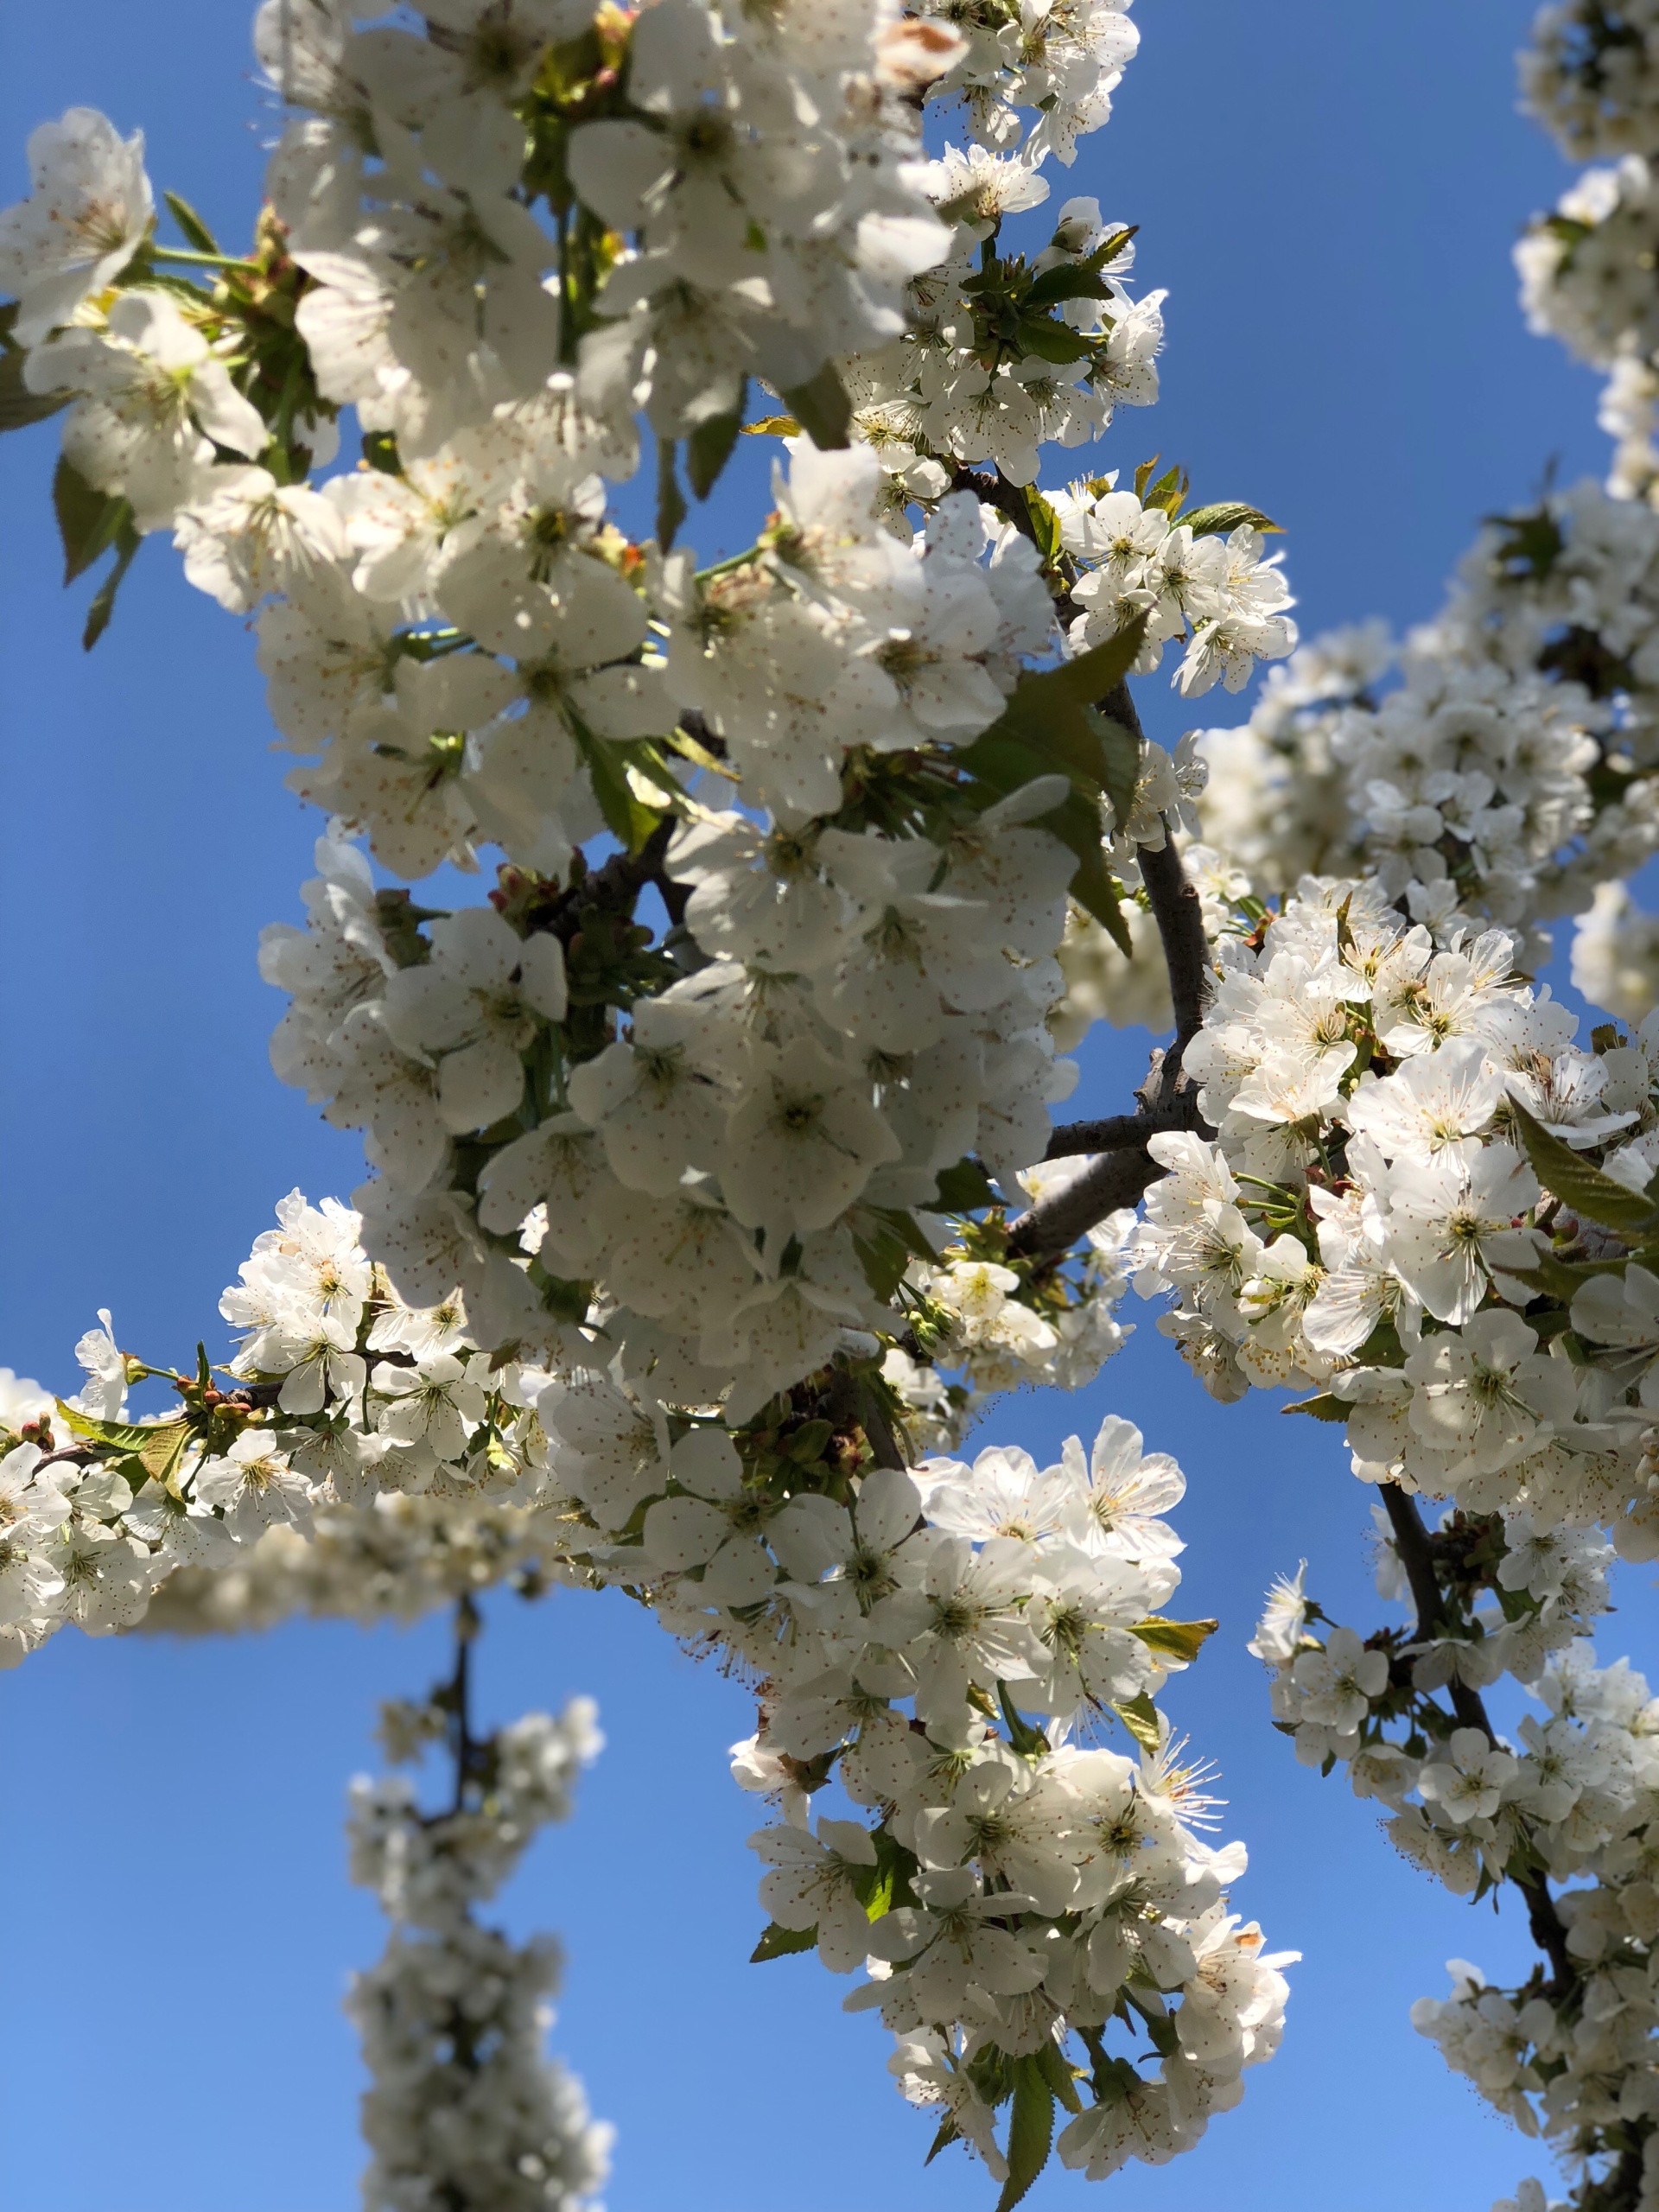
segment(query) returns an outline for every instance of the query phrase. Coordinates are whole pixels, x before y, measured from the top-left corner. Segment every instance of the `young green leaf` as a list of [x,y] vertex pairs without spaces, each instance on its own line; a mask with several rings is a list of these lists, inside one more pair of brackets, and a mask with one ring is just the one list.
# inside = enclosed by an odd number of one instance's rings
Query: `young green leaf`
[[687,476],[694,495],[699,501],[708,499],[734,449],[741,423],[742,409],[747,392],[746,382],[734,410],[702,422],[691,431],[687,442]]
[[1196,537],[1213,534],[1224,534],[1246,524],[1265,534],[1281,533],[1281,528],[1254,506],[1241,502],[1220,502],[1192,508],[1179,518]]
[[1014,2061],[1014,2086],[1007,2149],[1007,2177],[996,2206],[996,2212],[1008,2212],[1025,2197],[1048,2160],[1052,2139],[1055,2095],[1038,2057],[1027,2055]]
[[833,363],[828,361],[808,383],[783,391],[780,395],[788,409],[820,450],[845,449],[849,445],[853,407]]
[[131,524],[131,507],[124,499],[95,490],[66,458],[60,456],[54,476],[53,501],[65,556],[64,584],[72,582],[116,541],[124,523]]
[[1178,463],[1173,465],[1142,494],[1144,506],[1162,508],[1168,515],[1172,523],[1176,520],[1190,483],[1186,470]]
[[192,1434],[189,1422],[183,1419],[156,1424],[139,1424],[105,1421],[80,1413],[58,1399],[57,1413],[70,1432],[87,1442],[99,1445],[139,1459],[148,1473],[164,1478]]
[[212,255],[218,255],[221,250],[211,230],[187,200],[171,190],[164,190],[163,196],[166,204],[189,246],[197,251]]
[[934,1251],[908,1214],[896,1211],[867,1209],[853,1235],[854,1249],[873,1294],[884,1304],[892,1298],[912,1256],[931,1260]]
[[1068,2112],[1076,2114],[1081,2113],[1083,2106],[1076,2087],[1078,2071],[1069,2063],[1058,2046],[1046,2037],[1036,2055],[1046,2078],[1059,2101]]
[[1159,1716],[1149,1695],[1143,1692],[1132,1700],[1114,1703],[1113,1709],[1135,1741],[1147,1751],[1155,1753],[1160,1746],[1160,1732]]
[[1157,1616],[1150,1616],[1134,1624],[1132,1631],[1147,1648],[1161,1656],[1189,1664],[1197,1660],[1205,1640],[1217,1630],[1220,1623],[1215,1619],[1180,1622]]
[[937,2156],[951,2144],[961,2139],[960,2133],[954,2118],[948,2113],[942,2121],[924,2161],[925,2166],[931,2164]]
[[1599,1171],[1539,1122],[1516,1098],[1510,1103],[1530,1162],[1540,1180],[1572,1211],[1629,1239],[1641,1235],[1659,1223],[1659,1205],[1655,1203],[1655,1181],[1641,1194]]
[[129,516],[124,518],[114,538],[116,558],[90,605],[82,634],[83,650],[90,652],[102,636],[112,617],[117,594],[143,543]]
[[658,438],[658,448],[657,539],[663,554],[671,551],[677,532],[689,510],[678,482],[676,468],[676,443],[672,438]]
[[939,1172],[935,1197],[930,1205],[936,1209],[961,1213],[971,1212],[1001,1205],[1001,1199],[980,1164],[969,1157]]
[[1348,1403],[1329,1393],[1321,1393],[1306,1400],[1286,1404],[1280,1410],[1286,1414],[1306,1414],[1321,1421],[1337,1424],[1347,1422],[1351,1408]]
[[803,1930],[790,1929],[772,1923],[764,1932],[751,1955],[750,1963],[765,1962],[778,1957],[815,1949],[817,1940],[817,1927]]
[[11,342],[10,334],[19,308],[16,302],[0,306],[0,433],[20,429],[47,418],[68,404],[73,395],[67,391],[40,394],[29,391],[22,378],[28,352]]
[[638,853],[661,821],[661,814],[641,803],[631,787],[619,747],[578,728],[575,733],[578,745],[588,766],[594,795],[607,825],[629,853]]
[[801,425],[792,416],[774,413],[742,426],[741,434],[746,436],[774,435],[783,438],[797,436],[800,434]]
[[364,432],[361,441],[362,457],[371,470],[393,476],[402,476],[404,472],[395,433],[383,430]]
[[1102,787],[1113,807],[1115,825],[1120,832],[1126,829],[1132,815],[1141,764],[1141,745],[1132,731],[1115,719],[1103,715],[1097,709],[1089,710],[1090,722],[1099,741],[1103,760]]

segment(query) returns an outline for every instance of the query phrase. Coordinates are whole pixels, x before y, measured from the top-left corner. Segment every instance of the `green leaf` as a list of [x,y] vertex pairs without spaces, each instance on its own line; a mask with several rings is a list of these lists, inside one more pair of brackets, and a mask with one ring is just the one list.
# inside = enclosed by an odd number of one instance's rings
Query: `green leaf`
[[935,1197],[929,1208],[965,1214],[1001,1205],[1001,1200],[982,1166],[970,1157],[939,1172]]
[[1344,1425],[1349,1418],[1351,1408],[1348,1403],[1326,1392],[1319,1394],[1306,1400],[1286,1404],[1280,1410],[1286,1414],[1306,1414],[1321,1421]]
[[1085,723],[1080,732],[1076,716],[1110,691],[1127,676],[1141,650],[1147,618],[1143,614],[1111,638],[1087,652],[1052,668],[1027,674],[1019,683],[998,720],[985,734],[1007,734],[1046,745],[1105,787],[1100,760],[1101,735]]
[[671,438],[658,439],[657,541],[664,555],[671,550],[677,531],[689,511],[676,474],[676,442]]
[[1083,2106],[1076,2087],[1079,2071],[1070,2064],[1057,2044],[1046,2038],[1035,2055],[1048,2083],[1067,2111],[1074,2114],[1081,2113]]
[[1039,317],[1021,316],[1016,327],[1014,343],[1019,352],[1058,365],[1068,365],[1088,357],[1095,350],[1097,342],[1059,321]]
[[800,435],[801,424],[791,416],[774,413],[742,426],[741,435],[747,436],[762,435],[775,435],[784,439]]
[[1241,502],[1220,502],[1193,508],[1181,516],[1180,520],[1192,530],[1194,537],[1212,534],[1224,535],[1239,527],[1248,525],[1262,532],[1282,534],[1281,528],[1254,506]]
[[1593,1166],[1538,1122],[1518,1099],[1510,1103],[1530,1162],[1541,1182],[1572,1211],[1628,1238],[1638,1236],[1659,1223],[1659,1208],[1653,1195],[1659,1179],[1656,1175],[1646,1193],[1638,1193]]
[[1014,2061],[1014,2088],[1007,2148],[1007,2177],[997,2202],[996,2212],[1008,2212],[1025,2197],[1048,2160],[1052,2139],[1055,2094],[1037,2056],[1027,2055]]
[[1103,761],[1102,787],[1112,804],[1116,828],[1121,832],[1125,830],[1132,815],[1141,763],[1141,747],[1132,730],[1096,709],[1089,710],[1101,746]]
[[1179,464],[1174,464],[1143,494],[1143,505],[1161,508],[1169,515],[1172,524],[1176,520],[1190,482],[1186,471]]
[[130,524],[132,509],[124,499],[95,490],[66,458],[60,456],[54,478],[53,501],[65,556],[65,585],[73,582],[116,541],[124,523]]
[[1010,1743],[1016,1752],[1024,1757],[1040,1757],[1047,1754],[1052,1748],[1048,1737],[1041,1728],[1027,1720],[1015,1706],[1005,1684],[999,1680],[996,1686],[1001,1709],[1009,1732]]
[[862,1210],[854,1233],[854,1248],[873,1294],[884,1303],[891,1300],[912,1256],[932,1261],[934,1250],[909,1213],[899,1210],[869,1208]]
[[787,408],[820,450],[845,449],[849,445],[853,407],[833,363],[827,361],[809,382],[779,392]]
[[1158,1616],[1150,1616],[1132,1625],[1132,1632],[1151,1650],[1188,1665],[1197,1660],[1205,1641],[1218,1630],[1219,1622],[1213,1618],[1185,1623]]
[[1062,264],[1039,274],[1032,283],[1020,303],[1023,312],[1049,308],[1077,299],[1103,300],[1111,296],[1111,285],[1086,264]]
[[147,1473],[165,1480],[192,1435],[191,1425],[185,1418],[161,1424],[138,1424],[105,1421],[82,1414],[59,1398],[56,1402],[58,1414],[71,1433],[86,1441],[138,1459]]
[[404,471],[395,433],[382,430],[364,432],[361,441],[362,457],[371,470],[396,477],[403,476]]
[[957,755],[992,798],[1005,796],[1041,773],[1064,772],[1074,784],[1071,798],[1039,820],[1077,855],[1079,865],[1070,887],[1072,897],[1107,929],[1127,957],[1132,944],[1119,909],[1121,892],[1106,863],[1096,798],[1111,794],[1123,820],[1129,809],[1139,751],[1128,732],[1097,711],[1093,702],[1122,681],[1139,653],[1147,620],[1143,615],[1111,639],[1078,657],[1022,678],[998,721]]
[[189,246],[200,252],[216,256],[221,250],[217,240],[203,219],[181,196],[167,189],[163,194],[165,203]]
[[1059,519],[1054,509],[1034,486],[1021,489],[1033,540],[1046,567],[1057,563],[1064,550]]
[[694,495],[699,501],[708,499],[733,451],[741,426],[742,411],[747,395],[747,380],[734,410],[702,421],[691,432],[687,442],[687,475]]
[[14,344],[10,336],[19,308],[16,302],[0,306],[0,434],[25,428],[55,413],[68,404],[73,395],[67,391],[40,394],[28,391],[23,382],[23,371],[28,352]]
[[817,1928],[802,1930],[790,1929],[772,1923],[764,1932],[751,1955],[750,1963],[765,1962],[778,1957],[815,1949],[817,1940]]
[[1149,1695],[1143,1691],[1133,1700],[1114,1703],[1113,1709],[1135,1741],[1147,1752],[1156,1754],[1160,1741],[1160,1727],[1159,1717]]
[[82,636],[83,651],[91,651],[106,629],[112,616],[118,591],[143,542],[129,518],[124,518],[114,540],[117,556],[89,607]]
[[937,2156],[951,2144],[961,2139],[960,2133],[954,2118],[947,2113],[924,2160],[925,2166],[931,2164]]
[[[1503,1273],[1541,1294],[1555,1297],[1570,1303],[1579,1289],[1598,1274],[1611,1273],[1623,1274],[1633,1257],[1652,1271],[1659,1255],[1643,1249],[1616,1258],[1588,1262],[1563,1262],[1548,1252],[1539,1254],[1537,1265],[1530,1268],[1505,1268]],[[1529,1317],[1529,1325],[1538,1329],[1541,1324],[1537,1317]]]
[[659,823],[662,815],[641,803],[631,788],[621,754],[609,741],[595,737],[579,726],[575,729],[578,744],[588,766],[596,800],[607,827],[629,853],[638,853]]

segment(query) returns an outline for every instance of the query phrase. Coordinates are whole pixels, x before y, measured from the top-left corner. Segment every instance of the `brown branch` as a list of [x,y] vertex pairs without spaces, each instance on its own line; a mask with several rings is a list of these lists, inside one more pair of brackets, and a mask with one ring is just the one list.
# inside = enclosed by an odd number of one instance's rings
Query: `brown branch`
[[[1168,1131],[1193,1131],[1212,1139],[1214,1131],[1199,1113],[1196,1085],[1177,1085],[1173,1096],[1154,1109],[1141,1109],[1134,1113],[1064,1125],[1052,1133],[1044,1157],[1049,1160],[1143,1147],[1149,1136]],[[1148,1085],[1160,1082],[1163,1054],[1156,1052],[1147,1078]]]
[[[1415,1608],[1419,1637],[1433,1637],[1446,1626],[1446,1609],[1431,1537],[1413,1497],[1395,1483],[1383,1483],[1379,1489]],[[1533,1940],[1551,1962],[1558,1996],[1572,1988],[1579,1980],[1577,1969],[1567,1948],[1567,1934],[1546,1879],[1522,1880],[1511,1877],[1525,1902]],[[1479,1693],[1454,1676],[1446,1686],[1454,1713],[1461,1725],[1478,1729],[1496,1745],[1498,1739]]]
[[[1198,1112],[1196,1089],[1182,1077],[1184,1052],[1202,1026],[1213,975],[1198,892],[1187,878],[1167,819],[1163,846],[1137,848],[1142,880],[1160,933],[1177,1027],[1170,1047],[1154,1055],[1137,1114],[1070,1126],[1054,1133],[1045,1157],[1054,1158],[1098,1151],[1103,1156],[1071,1184],[1034,1206],[1012,1225],[1009,1254],[1040,1261],[1058,1258],[1082,1235],[1111,1212],[1137,1201],[1146,1188],[1166,1172],[1146,1151],[1146,1138],[1164,1129],[1192,1128],[1209,1137],[1214,1134]],[[1099,703],[1101,710],[1146,742],[1132,696],[1124,680]]]
[[1044,1263],[1057,1261],[1084,1234],[1113,1212],[1136,1203],[1147,1187],[1165,1173],[1141,1145],[1132,1150],[1105,1152],[1065,1187],[1041,1200],[1012,1224],[1007,1249],[1010,1256]]

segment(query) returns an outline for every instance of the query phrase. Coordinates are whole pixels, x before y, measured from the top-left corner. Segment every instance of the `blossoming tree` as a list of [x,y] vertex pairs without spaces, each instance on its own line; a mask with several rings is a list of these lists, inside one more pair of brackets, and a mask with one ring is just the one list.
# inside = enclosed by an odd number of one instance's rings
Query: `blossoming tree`
[[[1659,1701],[1590,1646],[1611,1560],[1659,1558],[1659,927],[1624,887],[1659,843],[1658,8],[1576,0],[1541,16],[1524,79],[1533,111],[1593,169],[1518,249],[1528,315],[1605,370],[1615,471],[1486,527],[1438,620],[1397,647],[1374,625],[1300,647],[1268,515],[1111,453],[1067,482],[1059,460],[1156,400],[1161,293],[1133,291],[1134,228],[1051,188],[1108,117],[1137,34],[1112,0],[601,4],[585,0],[264,0],[253,40],[282,122],[245,252],[226,248],[103,115],[78,107],[30,140],[31,196],[0,217],[0,429],[59,421],[55,505],[72,579],[104,563],[86,628],[95,645],[145,538],[169,532],[191,582],[251,626],[295,790],[324,817],[302,920],[265,932],[261,972],[286,995],[272,1065],[368,1153],[352,1206],[289,1194],[222,1300],[237,1354],[168,1365],[91,1332],[72,1398],[9,1376],[0,1402],[0,1656],[16,1664],[54,1633],[455,1609],[454,1675],[382,1719],[391,1765],[448,1758],[441,1806],[401,1776],[355,1786],[352,1864],[393,1923],[386,1955],[351,1996],[370,2068],[368,2203],[496,2212],[588,2201],[602,2180],[608,2134],[541,2046],[551,1948],[513,1944],[475,1917],[600,1745],[587,1702],[478,1735],[467,1691],[482,1588],[618,1588],[754,1684],[760,1722],[732,1770],[762,1800],[760,1961],[812,1949],[892,2031],[899,2088],[989,2169],[1008,2212],[1054,2152],[1092,2179],[1187,2148],[1280,2040],[1287,1964],[1232,1907],[1245,1849],[1205,1840],[1158,1697],[1215,1626],[1178,1616],[1179,1469],[1118,1417],[1046,1469],[1017,1448],[956,1456],[983,1401],[1023,1381],[1075,1390],[1115,1352],[1131,1280],[1213,1396],[1288,1387],[1375,1491],[1393,1624],[1363,1636],[1284,1581],[1252,1643],[1294,1754],[1381,1802],[1399,1847],[1459,1895],[1517,1891],[1540,1959],[1516,1989],[1466,1971],[1415,2022],[1497,2106],[1561,2152],[1581,2212],[1659,2206]],[[741,554],[701,568],[682,537],[743,436],[774,442],[772,505]],[[1059,1122],[1074,1044],[1096,1020],[1173,1031],[1136,1096]],[[1130,684],[1160,670],[1184,699],[1243,686],[1274,662],[1248,723],[1148,743]],[[1584,1038],[1534,973],[1569,915],[1575,982],[1610,1014]],[[1484,1694],[1509,1675],[1539,1708],[1506,1740]],[[639,475],[654,490],[654,535],[620,526]]]

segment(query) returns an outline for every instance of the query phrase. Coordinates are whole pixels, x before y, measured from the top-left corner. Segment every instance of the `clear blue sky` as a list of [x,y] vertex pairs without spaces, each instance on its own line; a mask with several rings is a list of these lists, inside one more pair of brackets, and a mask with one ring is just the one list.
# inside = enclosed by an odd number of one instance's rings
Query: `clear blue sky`
[[[1141,226],[1141,281],[1170,287],[1164,404],[1109,435],[1107,462],[1182,458],[1201,498],[1248,498],[1282,520],[1305,623],[1426,616],[1479,515],[1523,498],[1553,454],[1567,476],[1603,467],[1592,379],[1522,329],[1507,256],[1516,226],[1568,174],[1513,109],[1510,55],[1530,13],[1523,0],[1332,6],[1329,0],[1141,0],[1144,46],[1108,131],[1087,142],[1071,184]],[[97,654],[78,648],[86,590],[61,594],[48,501],[52,426],[0,448],[0,806],[7,832],[1,887],[0,1362],[69,1388],[75,1336],[107,1302],[126,1345],[175,1358],[213,1322],[219,1289],[284,1190],[349,1191],[359,1154],[268,1075],[264,1040],[280,1007],[253,968],[259,925],[296,916],[315,823],[282,792],[248,636],[183,583],[164,543],[147,548]],[[0,1689],[0,2202],[37,2212],[346,2212],[355,2202],[357,2056],[337,2005],[346,1972],[379,1948],[378,1915],[345,1881],[340,1820],[346,1777],[367,1760],[374,1700],[423,1686],[441,1662],[440,1627],[401,1633],[306,1625],[235,1643],[60,1638]],[[1083,1396],[1005,1402],[983,1433],[1038,1452],[1119,1410],[1187,1467],[1185,1611],[1218,1614],[1223,1634],[1169,1703],[1214,1758],[1253,1863],[1236,1899],[1278,1945],[1301,1948],[1285,2049],[1192,2156],[1103,2185],[1052,2173],[1032,2202],[1154,2212],[1257,2212],[1313,2194],[1354,2212],[1482,2212],[1536,2156],[1449,2076],[1405,2016],[1455,1953],[1501,1970],[1524,1955],[1514,1924],[1433,1892],[1387,1847],[1366,1808],[1295,1766],[1243,1646],[1269,1575],[1306,1553],[1328,1610],[1368,1626],[1367,1502],[1325,1430],[1203,1400],[1143,1311],[1132,1345]],[[727,1780],[723,1747],[753,1725],[741,1695],[614,1601],[563,1597],[534,1608],[493,1603],[481,1689],[491,1718],[593,1692],[611,1740],[574,1825],[541,1842],[505,1906],[515,1927],[556,1927],[570,1960],[556,2039],[620,2131],[613,2212],[892,2212],[989,2206],[995,2191],[955,2153],[921,2171],[930,2129],[890,2088],[880,2029],[838,2012],[841,1986],[801,1958],[753,1968],[753,1806]],[[0,201],[21,193],[28,129],[79,101],[148,131],[152,171],[234,238],[252,214],[263,132],[240,0],[82,1],[12,13],[0,91]],[[1138,1033],[1090,1052],[1083,1098],[1110,1111],[1145,1063]],[[1627,1581],[1604,1656],[1652,1650],[1653,1604],[1645,1580]],[[741,542],[743,509],[726,501],[690,531],[705,554]],[[1184,723],[1154,680],[1147,709],[1160,735]]]

